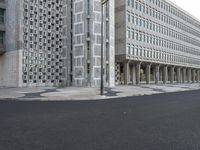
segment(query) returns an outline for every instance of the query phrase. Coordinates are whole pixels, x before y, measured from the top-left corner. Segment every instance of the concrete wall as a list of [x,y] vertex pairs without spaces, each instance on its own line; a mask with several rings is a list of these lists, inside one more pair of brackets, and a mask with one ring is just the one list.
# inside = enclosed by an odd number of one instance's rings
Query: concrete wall
[[10,1],[5,1],[5,5],[6,9],[5,14],[5,30],[6,28],[5,37],[5,41],[4,39],[6,52],[4,55],[0,56],[0,87],[17,87],[22,86],[22,53],[23,51],[20,42],[22,39],[20,35],[21,31],[20,27],[20,23],[23,21],[21,17],[22,11],[20,11],[20,9],[22,5],[22,0],[8,0]]
[[22,0],[10,0],[6,1],[6,7],[5,22],[6,30],[5,37],[5,41],[6,51],[14,51],[18,50],[19,34],[19,30],[18,32],[20,20],[21,21],[23,21],[20,13],[20,8],[22,4]]
[[63,70],[63,79],[64,77],[63,82],[64,86],[66,85],[70,86],[71,84],[70,79],[71,81],[70,77],[71,63],[69,58],[70,56],[71,48],[70,50],[71,46],[70,38],[71,30],[71,24],[70,26],[71,22],[71,17],[69,17],[71,9],[70,8],[70,0],[63,0],[63,59],[64,63]]
[[108,86],[114,86],[115,84],[115,47],[116,49],[115,44],[115,0],[109,0],[109,24],[110,22],[109,29],[109,45],[110,43],[109,50],[109,61],[108,59],[109,69],[108,75],[109,77]]
[[126,4],[125,6],[126,1],[124,0],[115,0],[115,35],[116,33],[115,39],[115,43],[116,41],[115,45],[116,49],[115,47],[115,54],[118,55],[126,54]]
[[11,51],[7,52],[2,56],[0,58],[0,87],[22,87],[22,50],[19,50],[15,51]]
[[[68,38],[64,38],[67,42],[68,46],[67,46],[67,51],[66,64],[71,67],[66,71],[68,78],[72,75],[72,81],[71,85],[76,86],[100,86],[101,72],[101,0],[89,0],[89,4],[87,0],[72,0],[73,6],[72,11],[70,9],[71,1],[68,1],[68,9],[67,13],[70,18],[65,21],[69,24],[73,24],[72,29],[69,25],[67,28],[71,33],[68,33]],[[115,20],[114,15],[114,0],[110,0],[107,4],[107,12],[105,8],[104,11],[104,55],[105,81],[105,85],[114,86],[114,79],[115,72],[114,65],[115,57],[114,59],[115,53],[115,39],[114,41],[115,36],[114,21]],[[106,12],[110,15],[106,16]],[[69,38],[73,38],[72,42]],[[70,34],[72,34],[73,37],[70,37]],[[71,16],[71,12],[74,14]]]

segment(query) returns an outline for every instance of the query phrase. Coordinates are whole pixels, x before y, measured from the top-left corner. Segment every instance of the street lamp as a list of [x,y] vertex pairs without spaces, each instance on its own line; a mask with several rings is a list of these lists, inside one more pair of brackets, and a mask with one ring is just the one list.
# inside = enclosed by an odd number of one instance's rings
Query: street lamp
[[104,31],[103,28],[104,28],[103,23],[104,19],[103,12],[104,5],[109,1],[107,0],[101,0],[101,80],[100,93],[103,97],[104,93],[104,67],[103,62],[104,58],[103,60],[104,55],[103,50],[104,40],[103,42],[104,38],[103,40],[104,34],[103,36]]

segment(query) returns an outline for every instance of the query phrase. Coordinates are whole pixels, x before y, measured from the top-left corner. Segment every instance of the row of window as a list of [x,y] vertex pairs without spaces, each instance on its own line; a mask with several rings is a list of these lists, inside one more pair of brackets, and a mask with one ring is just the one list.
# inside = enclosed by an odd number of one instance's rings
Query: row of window
[[155,22],[150,20],[143,17],[141,17],[137,15],[128,13],[127,16],[127,21],[132,24],[141,27],[157,32],[165,35],[168,36],[172,37],[185,42],[189,43],[193,45],[200,46],[200,41],[197,40],[181,33],[167,27],[163,25],[161,25]]
[[5,10],[1,8],[0,9],[0,24],[4,24],[4,16]]
[[39,44],[41,45],[30,43],[29,45],[27,40],[26,42],[25,40],[24,44],[24,48],[25,50],[29,49],[29,51],[33,50],[31,51],[37,51],[42,50],[44,53],[46,51],[59,52],[61,53],[62,52],[61,48],[62,50],[62,46],[56,47],[57,46],[53,44],[48,46],[46,44],[42,43]]
[[[31,75],[32,74],[35,72],[41,73],[45,73],[49,74],[50,73],[54,73],[59,74],[57,73],[62,73],[62,70],[60,70],[60,67],[56,66],[56,68],[54,64],[54,66],[48,65],[44,65],[38,64],[36,63],[38,62],[34,62],[37,64],[34,65],[29,65],[29,70]],[[24,65],[23,70],[25,72],[29,71],[28,70],[28,67]],[[23,73],[26,74],[28,73]]]
[[54,30],[52,31],[57,32],[62,31],[60,32],[64,31],[62,29],[62,25],[57,23],[58,24],[56,24],[49,22],[44,21],[39,23],[37,20],[28,20],[28,18],[25,18],[24,21],[24,25],[28,26],[29,24],[30,26],[30,28],[36,28],[38,27],[41,31],[45,29],[46,30]]
[[200,54],[199,50],[189,47],[184,45],[167,39],[151,34],[146,33],[138,30],[131,29],[127,29],[127,38],[130,39],[145,43],[151,44],[155,46],[159,46],[165,48],[182,52],[195,55],[196,56],[200,56]]
[[54,37],[40,36],[30,36],[24,35],[24,43],[29,43],[27,42],[32,43],[38,44],[38,42],[40,46],[41,45],[46,44],[44,45],[56,44],[56,46],[61,45],[62,45],[62,39],[58,39],[58,38],[55,39]]
[[61,19],[60,17],[63,16],[62,12],[50,9],[37,7],[31,6],[29,7],[28,5],[24,5],[24,14],[25,16],[29,14],[31,15],[29,16],[34,18],[34,15],[38,15],[39,13],[39,16],[49,18],[59,17]]
[[127,53],[131,56],[140,58],[145,59],[160,60],[158,61],[172,63],[189,64],[200,65],[200,61],[199,59],[195,59],[190,57],[178,55],[167,52],[161,52],[160,50],[152,49],[135,45],[128,44],[127,47]]
[[[55,9],[59,11],[61,10],[63,5],[63,1],[61,0],[51,0],[53,1],[47,0],[29,0],[31,1],[27,0],[24,0],[25,3],[23,4],[25,5],[29,3],[30,7],[31,5],[31,10],[33,10],[33,7],[36,6],[41,7],[39,6],[45,7],[49,9]],[[27,8],[26,6],[23,8]]]
[[[36,83],[40,84],[44,83],[43,84],[55,83],[53,82],[59,83],[57,82],[62,83],[62,80],[59,80],[59,76],[58,76],[55,78],[50,78],[53,76],[49,75],[51,76],[46,76],[48,77],[43,80],[40,79],[42,79],[42,75],[41,77],[39,76],[38,80],[35,76],[33,77],[34,76],[29,76],[30,80],[28,80],[26,80],[27,76],[23,76],[23,83],[27,84],[25,83],[32,84],[36,84]],[[57,77],[57,81],[55,80]],[[34,78],[34,80],[31,80],[32,79]]]
[[176,19],[173,18],[167,14],[166,14],[163,12],[151,7],[151,6],[146,5],[146,6],[141,3],[142,2],[135,1],[135,5],[134,5],[135,7],[134,8],[139,11],[148,15],[155,18],[164,23],[166,23],[182,30],[189,33],[194,35],[200,37],[200,32],[196,30],[190,26],[188,26],[185,24],[181,22]]
[[38,44],[38,43],[40,44],[45,43],[45,45],[52,44],[56,44],[56,46],[62,45],[62,39],[56,38],[53,36],[48,36],[42,35],[44,36],[39,36],[34,34],[30,34],[29,37],[27,33],[25,36],[24,34],[24,40],[25,42],[23,43],[29,43],[27,42],[32,43]]
[[[172,15],[176,16],[176,17],[180,18],[185,21],[197,27],[198,28],[200,28],[200,26],[199,22],[198,22],[194,19],[189,16],[183,12],[179,10],[175,7],[170,4],[167,4],[169,3],[162,1],[164,0],[148,0],[150,3],[160,8],[161,10],[171,14]],[[138,1],[139,0],[127,0],[128,7],[129,6],[135,7],[134,6],[135,1],[137,1],[140,3],[142,4],[140,5],[146,5],[143,3]]]
[[[43,67],[46,65],[47,68],[56,68],[63,65],[64,64],[57,59],[53,60],[55,59],[47,59],[41,60],[37,60],[37,57],[32,57],[28,59],[27,58],[22,61],[25,63],[29,63],[33,65],[38,65],[38,68],[40,68],[40,66]],[[57,65],[55,67],[52,65]]]

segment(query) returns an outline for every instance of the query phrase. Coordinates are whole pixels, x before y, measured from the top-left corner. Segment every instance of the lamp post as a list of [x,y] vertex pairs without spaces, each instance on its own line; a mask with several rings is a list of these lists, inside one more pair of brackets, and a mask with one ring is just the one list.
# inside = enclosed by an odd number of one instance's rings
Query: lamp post
[[101,0],[101,80],[100,93],[103,97],[104,93],[104,63],[103,65],[104,61],[103,62],[104,58],[104,50],[103,52],[104,48],[103,45],[104,47],[104,41],[103,37],[104,39],[104,33],[103,35],[104,31],[103,28],[104,30],[104,23],[103,25],[104,18],[103,13],[104,9],[103,9],[105,4],[109,1],[107,0]]

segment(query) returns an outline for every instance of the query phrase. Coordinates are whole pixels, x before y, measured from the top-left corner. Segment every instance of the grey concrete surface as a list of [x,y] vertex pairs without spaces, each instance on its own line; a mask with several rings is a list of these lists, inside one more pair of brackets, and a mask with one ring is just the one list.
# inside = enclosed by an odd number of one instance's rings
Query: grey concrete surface
[[97,88],[86,88],[70,87],[57,89],[55,88],[41,88],[43,87],[37,88],[14,88],[0,89],[0,99],[28,100],[40,100],[45,101],[66,100],[90,100],[118,98],[122,97],[139,96],[156,94],[172,92],[186,91],[191,90],[196,90],[200,89],[200,88],[199,84],[184,84],[170,85],[172,84],[164,85],[147,85],[143,84],[145,85],[133,86],[129,85],[125,86],[118,86],[111,88],[105,88],[105,94],[104,96],[100,96],[100,90]]
[[189,91],[177,93],[167,93],[163,94],[137,97],[131,97],[97,101],[90,101],[89,99],[86,101],[56,101],[52,102],[46,101],[0,101],[0,150],[199,150],[200,148],[200,90],[195,91]]

